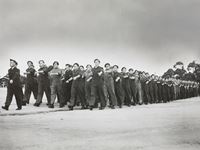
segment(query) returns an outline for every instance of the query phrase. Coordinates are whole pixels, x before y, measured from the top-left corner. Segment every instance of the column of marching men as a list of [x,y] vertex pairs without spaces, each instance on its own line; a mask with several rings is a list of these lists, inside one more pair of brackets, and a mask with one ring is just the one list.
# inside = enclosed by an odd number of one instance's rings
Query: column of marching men
[[[174,77],[169,77],[165,78],[152,74],[131,69],[127,70],[124,66],[120,71],[117,65],[112,66],[108,63],[104,64],[104,68],[100,66],[100,59],[94,59],[94,68],[92,65],[88,64],[85,69],[77,63],[71,64],[66,64],[64,70],[59,68],[59,62],[55,61],[52,66],[48,67],[43,60],[39,60],[39,68],[37,72],[32,61],[27,62],[28,67],[25,73],[26,77],[25,89],[23,94],[22,85],[20,79],[20,70],[17,68],[18,62],[10,58],[10,68],[8,71],[8,78],[7,95],[5,105],[1,108],[8,110],[12,100],[13,95],[15,95],[18,110],[22,109],[22,107],[29,103],[32,92],[35,99],[34,106],[39,107],[42,103],[44,92],[47,99],[47,104],[49,108],[54,108],[56,97],[60,108],[68,106],[69,110],[73,110],[77,106],[81,106],[81,109],[88,109],[93,110],[93,108],[105,109],[107,107],[114,109],[117,107],[121,108],[124,106],[128,106],[128,107],[137,105],[159,103],[165,103],[176,100],[199,96],[199,83],[194,80],[182,80],[182,78],[175,78],[181,75],[182,72],[178,72]],[[192,76],[188,73],[184,73],[184,76]]]

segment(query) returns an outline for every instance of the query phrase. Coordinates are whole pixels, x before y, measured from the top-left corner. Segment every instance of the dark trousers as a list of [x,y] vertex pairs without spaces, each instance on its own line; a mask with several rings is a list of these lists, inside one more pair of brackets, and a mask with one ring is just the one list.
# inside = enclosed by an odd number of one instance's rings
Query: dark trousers
[[127,105],[131,105],[131,92],[130,85],[125,82],[125,83],[122,84],[122,87],[124,91],[124,104]]
[[62,83],[63,95],[64,103],[67,104],[67,102],[70,102],[71,94],[71,92],[72,82],[68,82],[70,83]]
[[161,84],[157,84],[158,88],[158,103],[160,103],[161,102],[163,98],[162,97],[162,85]]
[[158,87],[156,83],[154,83],[153,86],[154,94],[153,92],[154,96],[153,103],[157,103],[158,101]]
[[106,107],[106,102],[104,92],[104,85],[105,84],[101,83],[96,84],[92,83],[91,92],[91,98],[93,102],[94,100],[96,104],[98,99],[100,102],[101,107]]
[[115,93],[117,101],[118,106],[122,106],[124,101],[123,91],[122,87],[120,83],[115,83],[114,85],[115,89]]
[[25,88],[25,92],[23,101],[27,103],[29,103],[31,94],[32,91],[33,93],[33,95],[36,101],[38,93],[38,87],[37,83],[26,83]]
[[22,108],[22,101],[23,97],[22,93],[22,89],[19,85],[19,87],[17,86],[8,85],[7,90],[7,95],[5,105],[7,107],[9,107],[12,101],[13,95],[14,95],[16,100],[17,106],[18,108]]
[[87,105],[92,106],[94,106],[95,102],[95,100],[91,98],[91,89],[92,85],[91,81],[89,82],[86,81],[85,84],[85,89],[86,101]]
[[82,106],[86,106],[85,95],[84,96],[84,91],[82,91],[82,88],[80,86],[78,81],[73,81],[71,89],[71,95],[70,102],[70,106],[74,107],[76,103],[76,99],[79,98]]
[[44,83],[46,82],[42,83],[39,82],[38,85],[38,94],[36,103],[38,104],[42,103],[42,99],[45,92],[45,96],[46,94],[48,104],[50,104],[51,100],[51,94],[50,83]]

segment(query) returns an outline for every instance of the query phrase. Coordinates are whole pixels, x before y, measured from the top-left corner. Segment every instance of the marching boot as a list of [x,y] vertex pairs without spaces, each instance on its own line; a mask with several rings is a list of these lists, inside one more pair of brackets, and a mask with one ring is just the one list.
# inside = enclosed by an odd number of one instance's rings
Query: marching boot
[[8,106],[2,106],[2,109],[7,110],[9,110]]

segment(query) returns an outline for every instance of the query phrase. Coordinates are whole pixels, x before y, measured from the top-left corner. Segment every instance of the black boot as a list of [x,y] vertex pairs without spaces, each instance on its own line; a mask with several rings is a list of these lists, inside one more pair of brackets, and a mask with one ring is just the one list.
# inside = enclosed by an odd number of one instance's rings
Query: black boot
[[54,108],[54,105],[53,104],[49,104],[48,107],[49,108]]
[[72,111],[73,110],[73,106],[68,106],[69,110]]
[[40,103],[34,103],[35,108],[36,107],[39,107],[40,105]]
[[89,109],[92,111],[93,110],[93,106],[89,106]]
[[19,108],[19,107],[15,110],[21,110],[23,108]]
[[8,106],[2,106],[2,109],[7,110],[9,110]]

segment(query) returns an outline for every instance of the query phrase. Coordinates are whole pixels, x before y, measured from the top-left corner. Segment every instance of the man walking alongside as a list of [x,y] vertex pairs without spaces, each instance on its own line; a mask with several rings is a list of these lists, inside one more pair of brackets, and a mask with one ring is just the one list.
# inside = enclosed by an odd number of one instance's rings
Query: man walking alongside
[[5,106],[2,106],[2,109],[8,110],[10,105],[12,101],[13,95],[15,95],[17,106],[18,108],[15,110],[21,110],[22,108],[22,88],[20,78],[20,71],[17,67],[18,63],[15,60],[11,59],[10,60],[10,67],[11,67],[8,71],[9,83],[8,81],[7,91],[7,95],[6,99]]

